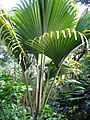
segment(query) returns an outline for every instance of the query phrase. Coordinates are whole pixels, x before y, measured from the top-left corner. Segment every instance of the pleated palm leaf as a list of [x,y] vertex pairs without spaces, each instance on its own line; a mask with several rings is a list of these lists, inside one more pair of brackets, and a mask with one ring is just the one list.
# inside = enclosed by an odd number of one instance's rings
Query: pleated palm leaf
[[19,42],[17,38],[13,28],[11,24],[10,23],[8,14],[3,10],[0,10],[0,39],[4,42],[8,49],[8,53],[10,53],[10,51],[13,55],[14,53],[14,55],[18,60],[18,62],[21,66],[24,71],[27,70],[31,63],[27,55],[22,47]]
[[50,58],[52,59],[52,60],[58,68],[59,68],[59,67],[62,63],[63,61],[70,52],[76,48],[76,47],[85,42],[87,42],[87,40],[85,36],[79,32],[78,32],[73,29],[71,29],[67,28],[67,29],[59,31],[54,32],[46,33],[42,36],[38,38],[35,38],[32,43],[32,40],[28,40],[30,41],[26,42],[27,44],[28,45],[33,49],[31,50],[38,54],[44,54]]
[[[43,51],[45,52],[40,52],[40,50],[37,50],[39,51],[38,54],[41,53],[45,53],[44,54],[54,60],[52,61],[58,66],[62,60],[63,59],[76,47],[82,43],[78,40],[78,36],[80,39],[80,34],[76,34],[78,33],[73,30],[72,31],[68,29],[66,32],[66,30],[64,31],[65,28],[75,28],[76,18],[76,10],[72,6],[70,0],[26,0],[21,0],[21,4],[16,7],[13,9],[14,15],[12,18],[13,23],[7,22],[9,21],[5,19],[4,15],[0,15],[0,21],[3,26],[4,23],[8,33],[8,29],[10,34],[10,35],[8,39],[9,39],[7,43],[8,45],[8,49],[10,46],[10,50],[13,46],[13,50],[15,49],[17,52],[16,48],[18,48],[18,44],[20,46],[19,40],[23,46],[27,51],[25,52],[38,53],[36,52],[38,51],[34,49],[32,52],[32,47],[31,45],[26,43],[30,38],[33,42],[33,39],[35,39],[35,44],[39,42],[36,38],[37,37],[41,36],[45,33],[46,33],[48,34],[44,35],[43,39],[45,38],[47,40],[43,40],[43,42],[44,43],[40,43],[42,47],[43,46],[47,44],[50,44],[50,47],[52,44],[52,47],[51,54],[46,53],[44,49]],[[12,42],[14,40],[15,38],[18,43]],[[13,25],[14,29],[13,31],[12,27]],[[70,38],[70,34],[74,34],[71,36]],[[62,39],[62,42],[61,40],[59,41],[58,39]],[[72,49],[73,44],[75,45]],[[61,36],[62,36],[62,38],[58,38]],[[57,50],[57,52],[53,52],[56,50]],[[62,47],[58,46],[61,45],[62,45]],[[76,29],[77,30],[78,30],[77,26]],[[61,32],[59,33],[58,31],[59,31]],[[50,33],[47,33],[48,31]],[[53,56],[51,55],[52,53],[53,55]],[[64,29],[61,31],[60,30]],[[6,32],[1,32],[4,33]],[[77,38],[77,43],[76,41]],[[13,39],[11,39],[12,37]],[[54,44],[55,42],[55,46]],[[55,57],[55,61],[54,59]],[[51,32],[52,31],[54,32]],[[50,34],[52,35],[49,35]],[[14,38],[13,37],[14,35]],[[49,43],[50,42],[52,43]],[[42,51],[42,48],[41,50]]]
[[[32,42],[36,37],[42,36],[45,32],[46,33],[52,34],[49,32],[53,31],[55,35],[57,30],[58,31],[63,30],[67,28],[73,29],[71,28],[76,28],[77,31],[80,31],[79,26],[78,29],[76,25],[77,21],[77,16],[75,8],[72,6],[70,0],[21,0],[21,4],[20,4],[16,7],[13,10],[15,15],[13,16],[12,17],[12,18],[14,22],[15,31],[19,40],[23,43],[23,47],[28,51],[31,53],[37,54],[37,50],[33,49],[33,51],[32,52],[32,47],[28,44],[26,43],[30,38]],[[72,38],[67,38],[69,33],[63,31],[63,33],[61,32],[63,35],[64,33],[66,34],[66,38],[64,44],[63,43],[63,41],[58,44],[58,47],[61,44],[64,46],[60,48],[61,51],[58,50],[57,54],[56,53],[52,53],[56,60],[54,60],[55,64],[59,64],[58,63],[63,60],[61,58],[66,57],[70,52],[72,50],[79,45],[81,44],[79,40],[76,41],[74,38],[75,38],[77,37],[78,40],[78,35],[79,36],[81,35],[76,34],[76,35],[74,34],[78,32],[73,32],[74,37],[72,35],[73,39],[71,43],[69,43],[69,45],[67,42],[68,39],[68,41]],[[74,48],[70,49],[72,45],[72,44],[76,44],[76,46],[74,46]],[[54,45],[53,44],[53,49],[51,52],[55,50],[57,46],[56,45],[54,49]],[[67,43],[68,47],[66,48],[64,47],[67,47],[63,45]],[[62,49],[65,54],[65,56],[62,55]],[[81,19],[78,23],[78,24],[82,24]],[[48,56],[52,59],[52,57],[46,54]],[[83,29],[87,27],[83,27],[82,27]],[[50,37],[47,38],[50,39]],[[37,44],[39,44],[38,41]],[[72,34],[71,30],[70,31]],[[49,41],[48,39],[47,42]],[[67,55],[66,53],[67,51]],[[57,57],[55,56],[57,55]],[[51,43],[51,40],[50,41]],[[45,45],[45,42],[44,43]]]
[[61,30],[67,28],[74,28],[75,26],[77,17],[76,16],[76,10],[72,6],[70,0],[21,0],[21,4],[14,8],[13,10],[15,15],[12,17],[15,24],[14,23],[15,30],[19,39],[24,45],[26,49],[30,52],[30,46],[26,45],[25,42],[26,41],[29,39],[33,39],[32,40],[36,37],[38,37],[42,35],[46,32]]

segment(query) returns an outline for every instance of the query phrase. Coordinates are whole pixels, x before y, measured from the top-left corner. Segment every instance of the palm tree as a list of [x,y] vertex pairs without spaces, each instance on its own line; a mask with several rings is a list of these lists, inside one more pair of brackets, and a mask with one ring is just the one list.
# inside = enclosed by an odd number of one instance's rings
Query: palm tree
[[[45,105],[47,102],[53,87],[54,83],[52,80],[52,84],[49,90],[47,98],[46,96],[47,82],[49,78],[49,72],[48,74],[48,78],[47,78],[43,93],[42,95],[42,91],[43,77],[46,60],[48,58],[50,58],[50,63],[48,68],[48,72],[50,69],[50,65],[54,64],[56,66],[57,70],[55,75],[54,76],[54,81],[60,71],[61,66],[64,60],[70,52],[83,43],[87,43],[87,39],[84,34],[80,33],[83,31],[78,32],[78,27],[75,31],[75,29],[77,22],[77,14],[76,10],[71,4],[70,0],[21,0],[21,4],[18,4],[17,7],[13,8],[13,14],[9,17],[2,9],[1,11],[0,18],[1,36],[1,40],[4,40],[5,43],[8,48],[8,51],[15,55],[21,65],[22,68],[24,72],[27,70],[31,63],[30,59],[29,61],[28,53],[33,54],[36,56],[37,62],[37,75],[36,104],[36,109],[35,120],[41,109],[41,107]],[[41,61],[39,64],[38,58],[40,54],[41,56]],[[28,84],[26,80],[27,92],[28,90]],[[32,106],[31,104],[31,108],[32,110]],[[25,73],[24,76],[25,78]]]

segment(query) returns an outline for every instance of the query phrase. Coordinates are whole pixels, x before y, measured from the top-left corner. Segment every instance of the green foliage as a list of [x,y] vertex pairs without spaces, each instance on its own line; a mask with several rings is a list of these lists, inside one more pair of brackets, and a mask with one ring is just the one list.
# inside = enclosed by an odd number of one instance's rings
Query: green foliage
[[[36,120],[39,115],[40,118],[39,113],[41,112],[41,108],[46,104],[49,98],[53,88],[56,84],[55,82],[58,77],[58,84],[62,85],[61,84],[60,79],[60,74],[59,74],[62,70],[61,66],[64,60],[70,52],[83,43],[87,44],[87,32],[80,33],[78,29],[74,30],[76,25],[77,19],[76,11],[74,7],[72,5],[70,0],[21,0],[21,4],[16,7],[12,9],[13,14],[9,18],[9,15],[2,10],[0,10],[0,38],[8,48],[8,52],[12,54],[16,57],[18,62],[21,66],[23,70],[23,77],[25,81],[27,92],[26,98],[28,95],[28,98],[30,106],[30,112],[29,117],[31,113],[35,118],[34,120]],[[19,114],[23,114],[23,110],[19,106],[18,102],[20,102],[20,100],[25,90],[24,83],[19,82],[12,80],[8,77],[5,75],[6,76],[1,76],[1,85],[0,89],[2,93],[1,94],[1,107],[3,112],[4,110],[6,114],[5,116],[12,114],[11,119],[23,119],[21,118],[23,117],[16,112],[19,110],[22,112]],[[70,102],[71,103],[76,100],[78,101],[85,98],[81,96],[81,93],[85,92],[86,87],[82,85],[81,81],[73,80],[75,79],[70,79],[72,73],[70,71],[69,75],[69,79],[67,78],[64,83],[64,84],[68,86],[63,86],[61,93],[63,94],[64,102],[62,102],[63,103],[65,104]],[[35,70],[37,66],[37,84],[36,90],[33,86],[34,90],[30,95],[29,93],[29,86],[27,76],[29,76],[27,71],[29,70],[28,68],[32,66],[31,64],[32,60],[29,59],[29,56],[32,52],[37,58],[40,53],[41,55],[40,66],[38,63],[38,59],[35,68]],[[65,107],[67,111],[64,111],[63,106],[61,107],[61,102],[60,103],[60,107],[62,111],[59,115],[55,114],[53,109],[50,107],[46,106],[43,110],[44,117],[48,120],[53,119],[60,119],[65,118],[65,120],[69,117],[68,114],[72,113],[71,115],[76,112],[76,111],[78,107],[76,106],[71,109],[72,106],[67,106],[69,105],[64,106]],[[55,75],[50,77],[48,71],[50,72],[52,66],[50,64],[46,72],[45,70],[46,66],[45,65],[45,56],[50,57],[51,61],[57,69]],[[36,95],[36,99],[35,110],[32,109],[34,109],[33,104],[34,99],[33,101],[31,94],[33,95],[35,91]],[[74,64],[68,67],[73,69],[77,66],[75,66],[76,62],[73,62]],[[90,36],[90,32],[88,29],[88,39]],[[10,110],[8,114],[6,111],[6,108]],[[50,80],[50,87],[47,87],[49,82]],[[72,89],[72,84],[76,88]],[[76,75],[77,70],[75,70],[74,73]],[[83,29],[83,30],[86,29],[86,25]],[[83,21],[83,25],[82,26],[84,25],[85,21]],[[16,117],[17,113],[18,114],[18,118]],[[86,100],[87,105],[89,104]],[[11,94],[8,96],[9,92]],[[76,117],[78,116],[76,113]],[[27,119],[25,115],[25,119]],[[89,18],[88,16],[87,19]],[[78,26],[80,25],[79,23]],[[45,77],[44,75],[45,72]],[[35,94],[34,97],[35,99]],[[43,99],[43,104],[42,102]]]
[[55,113],[53,108],[49,107],[49,105],[45,105],[45,107],[44,107],[42,112],[43,116],[41,119],[52,120],[60,120],[58,119],[62,120],[66,120],[68,119],[64,119],[64,115],[62,114],[57,114]]
[[[80,119],[87,120],[88,120],[90,116],[90,68],[89,70],[90,66],[89,63],[90,59],[90,55],[88,54],[87,54],[83,56],[80,62],[80,64],[83,64],[79,66],[78,65],[78,69],[80,69],[80,71],[83,71],[77,74],[78,75],[78,79],[71,79],[70,75],[68,73],[69,77],[69,78],[66,77],[60,84],[56,90],[54,90],[51,98],[49,102],[49,104],[54,110],[54,112],[58,113],[59,115],[59,113],[64,115],[64,119],[65,118],[72,120],[76,120],[77,117],[77,120],[82,120]],[[57,95],[54,94],[57,93]],[[74,70],[74,65],[73,68]]]
[[[30,111],[30,108],[26,106],[26,108],[23,104],[22,106],[22,101],[23,97],[26,92],[26,86],[23,80],[24,79],[22,73],[22,71],[20,65],[17,64],[16,60],[9,56],[3,55],[4,58],[3,59],[7,58],[6,61],[3,61],[3,64],[0,65],[0,119],[3,120],[24,120],[31,119],[31,116],[29,112],[27,111]],[[5,51],[1,51],[1,54],[6,54]],[[31,75],[29,73],[29,79],[31,79]],[[31,88],[29,85],[29,90],[31,90]]]
[[[22,43],[29,39],[34,39],[34,38],[42,35],[46,32],[48,32],[60,30],[67,28],[73,28],[76,22],[76,11],[74,7],[71,4],[70,0],[60,0],[54,1],[56,0],[35,0],[37,1],[33,0],[32,2],[27,0],[27,1],[22,0],[20,5],[19,5],[13,9],[15,16],[13,16],[13,20],[15,23],[15,29],[16,33],[20,36],[19,38]],[[27,44],[27,48],[29,52],[30,50],[30,46],[29,48]]]
[[6,104],[10,104],[14,102],[14,103],[18,103],[22,97],[24,93],[26,88],[24,83],[22,82],[17,82],[13,80],[12,81],[12,77],[8,75],[2,74],[4,75],[0,75],[0,98],[2,108],[5,104],[6,107]]
[[[63,117],[71,120],[75,120],[77,117],[77,120],[81,120],[82,119],[86,120],[86,119],[88,120],[90,116],[90,90],[89,83],[90,85],[89,80],[86,84],[86,79],[84,83],[82,80],[83,84],[82,83],[80,84],[76,84],[72,82],[74,81],[70,80],[70,84],[67,79],[67,85],[65,82],[65,85],[61,86],[59,86],[61,87],[57,89],[54,93],[49,101],[49,105],[53,108],[55,113],[59,114],[63,114],[61,115],[65,116]],[[55,95],[55,93],[56,91],[57,95]]]
[[26,110],[20,103],[21,98],[22,100],[22,96],[23,96],[26,89],[25,84],[22,82],[16,82],[15,79],[14,81],[10,75],[0,74],[0,119],[5,120],[5,119],[10,120],[18,120],[18,119],[22,120],[26,120],[25,116],[26,117],[25,113],[26,114],[25,110]]
[[82,74],[83,77],[87,77],[87,75],[90,75],[90,54],[85,54],[87,55],[84,55],[80,62],[82,63],[82,66],[80,67],[82,71],[84,74]]
[[17,105],[13,103],[13,104],[5,106],[4,108],[3,106],[3,110],[1,107],[0,114],[0,119],[3,120],[26,120],[27,118],[26,113],[27,115],[27,112],[25,108],[25,107],[20,104],[17,104]]
[[17,36],[14,30],[13,31],[13,27],[10,20],[9,16],[4,10],[0,9],[0,38],[4,43],[7,47],[8,53],[11,53],[12,52],[16,58],[17,58],[18,62],[21,66],[24,71],[30,66],[30,62],[28,57],[21,45],[19,41],[18,40]]
[[31,49],[32,47],[32,52],[34,53],[43,54],[49,57],[54,62],[57,67],[59,67],[62,63],[65,58],[66,58],[69,53],[77,47],[84,42],[88,42],[87,41],[84,35],[72,29],[67,28],[67,29],[59,31],[54,32],[46,33],[42,36],[38,38],[35,38],[32,43],[32,40],[30,40],[27,42],[25,43],[29,46],[30,46]]

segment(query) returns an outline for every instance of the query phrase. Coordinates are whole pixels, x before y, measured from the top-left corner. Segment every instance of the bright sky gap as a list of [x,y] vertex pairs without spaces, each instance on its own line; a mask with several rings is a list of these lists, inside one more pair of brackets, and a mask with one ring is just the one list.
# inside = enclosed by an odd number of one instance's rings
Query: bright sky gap
[[[12,7],[14,7],[18,2],[19,4],[19,0],[0,0],[0,8],[3,8],[9,11],[9,9],[10,11]],[[79,3],[78,6],[79,8],[80,6],[80,14],[84,11],[86,7],[83,5],[82,4],[81,8]]]

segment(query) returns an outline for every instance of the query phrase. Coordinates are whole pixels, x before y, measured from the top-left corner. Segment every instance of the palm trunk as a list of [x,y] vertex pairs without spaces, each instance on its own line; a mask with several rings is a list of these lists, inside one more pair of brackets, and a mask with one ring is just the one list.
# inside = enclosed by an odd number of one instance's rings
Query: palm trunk
[[37,81],[36,94],[36,113],[35,117],[36,119],[38,115],[41,111],[42,103],[41,105],[42,99],[42,89],[43,77],[44,71],[45,61],[45,57],[42,53],[41,58],[41,64],[40,69],[38,65],[38,69],[37,73],[38,71],[37,76]]
[[[36,92],[36,111],[35,120],[36,120],[36,119],[38,115],[41,111],[42,103],[42,87],[43,79],[44,71],[45,61],[45,57],[43,53],[41,56],[41,64],[40,69],[38,65],[38,71],[37,75],[38,73],[37,80],[37,85],[36,89],[37,87]],[[45,31],[45,27],[44,29],[45,26],[45,23],[44,18],[45,20],[44,15],[45,17],[44,12],[44,0],[39,0],[40,6],[41,19],[42,29],[42,36]]]
[[23,74],[23,78],[25,82],[26,88],[27,93],[30,106],[32,117],[33,115],[33,111],[31,98],[29,91],[27,78],[25,72],[23,71],[22,70]]

